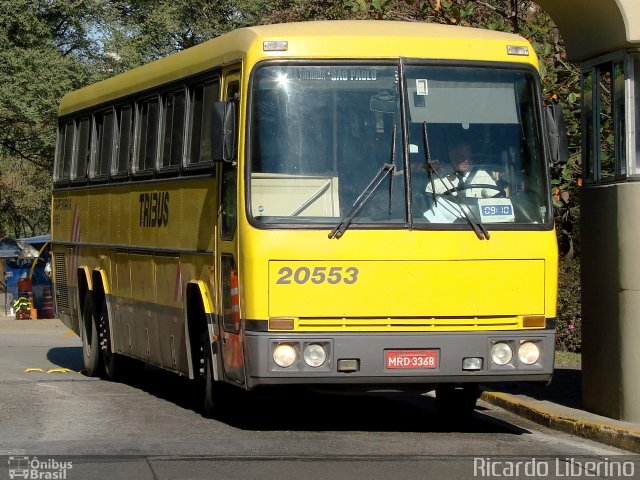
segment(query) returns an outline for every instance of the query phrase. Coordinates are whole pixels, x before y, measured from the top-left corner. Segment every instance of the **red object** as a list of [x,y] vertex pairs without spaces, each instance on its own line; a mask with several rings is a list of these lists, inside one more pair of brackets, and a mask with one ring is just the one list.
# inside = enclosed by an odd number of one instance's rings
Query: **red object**
[[387,350],[385,353],[385,365],[387,369],[434,369],[438,368],[439,353],[438,350]]
[[49,319],[54,317],[53,304],[53,300],[51,291],[51,287],[45,286],[43,290],[41,309],[40,308],[39,314],[40,318],[44,318]]

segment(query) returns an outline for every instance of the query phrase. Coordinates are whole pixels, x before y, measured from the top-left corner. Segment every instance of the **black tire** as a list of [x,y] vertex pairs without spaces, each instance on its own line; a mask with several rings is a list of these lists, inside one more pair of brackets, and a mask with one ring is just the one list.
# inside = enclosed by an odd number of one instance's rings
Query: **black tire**
[[92,293],[88,290],[85,294],[80,322],[80,330],[83,347],[83,358],[86,375],[92,377],[101,376],[103,369],[102,356],[100,352],[99,333],[96,320],[93,314],[93,308]]
[[219,408],[219,386],[220,382],[215,382],[213,374],[213,360],[211,354],[211,350],[208,344],[208,334],[203,332],[200,340],[200,365],[197,366],[203,368],[198,372],[202,377],[201,379],[203,387],[203,396],[202,413],[205,418],[214,418]]
[[449,422],[465,422],[472,418],[475,408],[477,399],[479,396],[479,384],[473,383],[466,383],[461,386],[457,386],[452,384],[441,384],[436,387],[436,405],[439,413]]

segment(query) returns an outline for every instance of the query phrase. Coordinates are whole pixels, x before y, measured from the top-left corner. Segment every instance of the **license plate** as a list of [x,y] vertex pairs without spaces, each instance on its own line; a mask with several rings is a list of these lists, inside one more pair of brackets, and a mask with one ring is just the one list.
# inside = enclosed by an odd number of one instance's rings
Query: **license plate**
[[438,350],[387,350],[385,353],[385,365],[387,369],[434,369],[438,368]]

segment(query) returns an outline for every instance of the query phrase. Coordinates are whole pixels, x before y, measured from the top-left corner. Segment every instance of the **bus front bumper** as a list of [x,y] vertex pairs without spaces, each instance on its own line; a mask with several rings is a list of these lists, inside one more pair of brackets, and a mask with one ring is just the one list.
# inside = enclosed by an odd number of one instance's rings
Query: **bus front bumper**
[[[292,384],[337,384],[404,385],[450,383],[484,383],[521,381],[548,382],[552,377],[554,361],[555,330],[539,330],[454,332],[334,333],[325,332],[314,333],[245,332],[247,387],[252,388],[261,385]],[[278,366],[274,360],[274,351],[278,345],[291,345],[297,354],[295,361],[288,367]],[[326,351],[326,360],[321,366],[311,366],[304,360],[304,351],[310,345],[320,345]],[[531,350],[531,342],[539,349],[539,358],[530,364],[524,363],[518,354],[523,343]],[[497,343],[502,354],[499,365],[492,356],[492,349]]]

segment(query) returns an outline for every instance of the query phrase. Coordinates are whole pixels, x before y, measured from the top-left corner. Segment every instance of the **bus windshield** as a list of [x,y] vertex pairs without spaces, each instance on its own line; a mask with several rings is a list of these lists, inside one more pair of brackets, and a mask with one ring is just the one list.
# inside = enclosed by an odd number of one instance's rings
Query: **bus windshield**
[[[534,73],[528,70],[478,66],[443,66],[406,64],[401,79],[399,66],[358,64],[349,65],[264,65],[254,73],[251,107],[249,173],[249,212],[257,224],[336,224],[347,214],[365,191],[371,195],[349,222],[352,226],[378,224],[399,228],[408,224],[416,228],[462,224],[476,222],[490,228],[513,228],[517,225],[550,225],[551,215],[540,125],[539,100]],[[367,186],[387,163],[389,173],[373,192],[367,191]]]

